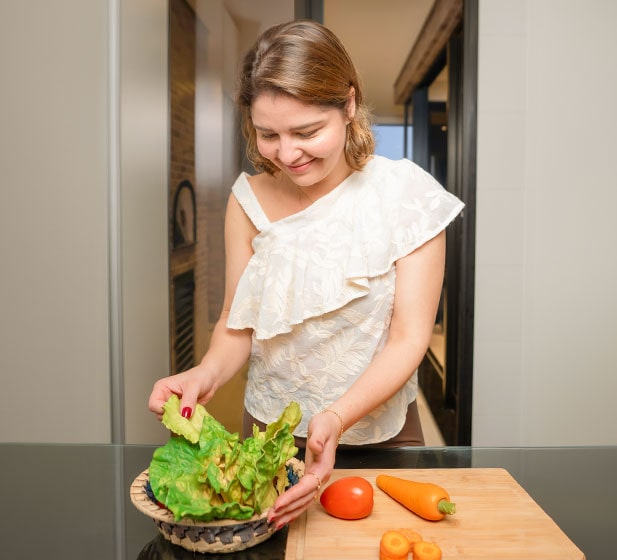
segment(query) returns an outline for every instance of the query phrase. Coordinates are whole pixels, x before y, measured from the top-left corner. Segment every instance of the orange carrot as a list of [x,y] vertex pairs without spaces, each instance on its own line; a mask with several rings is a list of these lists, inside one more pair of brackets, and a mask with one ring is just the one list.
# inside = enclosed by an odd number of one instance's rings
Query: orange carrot
[[396,530],[405,536],[409,542],[412,547],[415,542],[423,541],[423,538],[421,534],[414,530],[409,528],[400,528]]
[[412,550],[412,560],[441,560],[442,556],[442,552],[440,548],[437,544],[430,542],[421,541],[414,543]]
[[450,502],[450,498],[446,490],[436,484],[413,481],[387,475],[378,475],[376,479],[377,487],[414,513],[427,520],[436,521],[443,519],[446,514],[452,514],[456,512],[455,504]]
[[389,530],[382,534],[380,545],[380,560],[406,560],[411,549],[410,543],[405,536],[398,531],[393,530]]

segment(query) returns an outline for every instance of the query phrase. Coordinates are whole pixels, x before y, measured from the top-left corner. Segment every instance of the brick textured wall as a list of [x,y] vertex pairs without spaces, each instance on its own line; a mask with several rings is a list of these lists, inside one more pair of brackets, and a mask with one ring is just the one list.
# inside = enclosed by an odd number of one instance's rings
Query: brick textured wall
[[[169,51],[170,93],[170,154],[169,207],[170,291],[173,291],[173,278],[189,270],[194,270],[198,261],[207,261],[206,226],[201,194],[196,186],[195,167],[195,65],[196,57],[195,14],[184,0],[171,0],[170,5],[170,47]],[[198,225],[195,244],[173,248],[172,244],[174,200],[179,184],[187,179],[194,187],[196,203],[196,221]],[[198,308],[207,304],[207,292],[204,276],[195,274],[195,317],[200,315]],[[175,358],[173,351],[175,326],[174,322],[173,293],[170,293],[170,331],[172,354],[171,363],[172,373],[176,373]],[[194,360],[200,359],[194,355]]]

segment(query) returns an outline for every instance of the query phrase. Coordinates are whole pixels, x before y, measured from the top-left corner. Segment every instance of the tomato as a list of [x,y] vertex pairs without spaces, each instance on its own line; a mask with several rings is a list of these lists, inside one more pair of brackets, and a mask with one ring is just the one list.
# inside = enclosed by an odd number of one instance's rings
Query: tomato
[[350,520],[359,519],[366,517],[370,514],[373,508],[373,487],[365,478],[354,476],[340,478],[329,485],[321,494],[320,501],[325,510],[331,515],[338,518]]

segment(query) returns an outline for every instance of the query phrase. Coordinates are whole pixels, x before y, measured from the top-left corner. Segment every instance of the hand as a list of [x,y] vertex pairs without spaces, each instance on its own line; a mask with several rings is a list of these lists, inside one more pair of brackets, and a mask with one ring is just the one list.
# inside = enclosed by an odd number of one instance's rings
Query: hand
[[207,372],[203,366],[199,365],[184,372],[160,379],[155,383],[149,399],[149,408],[161,421],[163,413],[163,406],[172,394],[178,395],[181,399],[180,410],[183,416],[189,418],[191,417],[197,403],[204,405],[211,399],[215,391],[214,383],[210,379]]
[[340,433],[340,423],[334,415],[321,413],[312,417],[308,427],[309,434],[306,445],[305,456],[305,473],[298,483],[278,497],[268,516],[269,522],[275,523],[277,529],[283,527],[297,518],[315,502],[319,495],[319,490],[330,480],[334,467],[336,450]]

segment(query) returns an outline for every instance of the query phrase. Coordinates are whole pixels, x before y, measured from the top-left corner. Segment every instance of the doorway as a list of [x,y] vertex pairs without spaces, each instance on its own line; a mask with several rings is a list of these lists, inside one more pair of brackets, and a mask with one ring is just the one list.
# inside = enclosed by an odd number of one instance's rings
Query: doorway
[[[457,1],[444,0],[436,3],[423,32],[433,34],[430,38],[421,34],[414,48],[423,44],[435,45],[437,29],[443,34],[448,22],[451,28],[442,38],[443,47],[432,55],[432,64],[421,75],[408,72],[409,87],[403,91],[406,108],[406,123],[411,119],[413,126],[414,161],[431,173],[451,192],[466,203],[464,211],[447,229],[446,271],[441,301],[431,345],[419,369],[419,383],[447,445],[462,446],[470,445],[472,408],[475,241],[475,188],[477,69],[477,0]],[[447,78],[447,99],[445,103],[430,101],[429,90],[436,80],[444,74]],[[423,64],[427,64],[428,51],[423,58]]]

